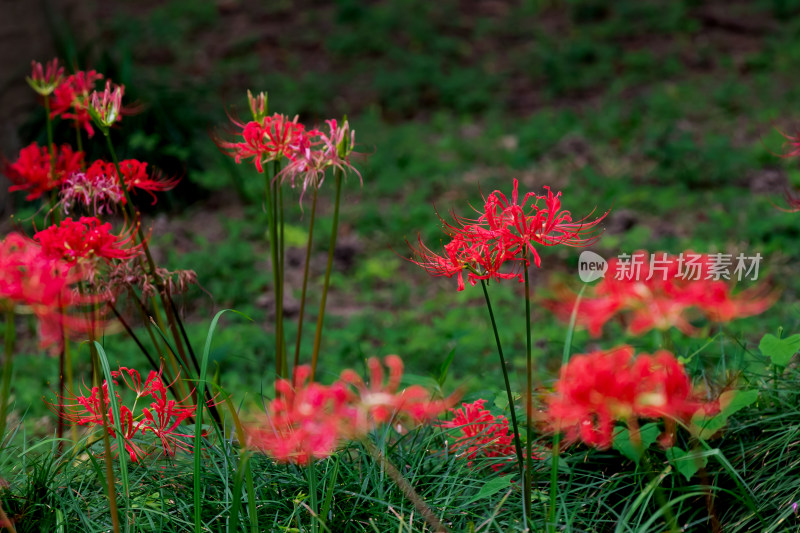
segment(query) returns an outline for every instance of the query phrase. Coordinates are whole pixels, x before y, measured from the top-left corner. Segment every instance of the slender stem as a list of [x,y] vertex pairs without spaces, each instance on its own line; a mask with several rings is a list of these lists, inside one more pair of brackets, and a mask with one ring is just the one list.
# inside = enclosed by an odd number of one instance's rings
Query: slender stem
[[278,353],[281,359],[282,377],[288,376],[288,366],[286,350],[286,342],[284,332],[284,307],[285,285],[285,234],[283,198],[281,182],[277,178],[280,171],[280,162],[275,160],[273,166],[273,182],[276,189],[275,200],[277,202],[276,211],[278,218],[278,261],[279,287],[277,313],[277,334],[280,345]]
[[397,469],[377,448],[370,440],[365,438],[361,441],[372,458],[376,460],[384,471],[389,475],[406,497],[422,515],[426,521],[436,533],[447,532],[449,531],[433,511],[414,489],[401,473]]
[[[556,499],[557,495],[558,467],[559,463],[561,434],[557,431],[554,436],[552,448],[552,459],[550,480],[549,501],[547,528],[547,532],[555,531]],[[562,368],[568,363],[570,356],[572,339],[577,319],[580,303],[587,286],[588,285],[584,284],[578,294],[572,310],[565,340],[565,343],[562,355]]]
[[83,147],[81,131],[79,122],[75,121],[74,123],[74,127],[76,132],[76,142],[79,153],[83,151]]
[[51,164],[51,178],[53,178],[55,174],[56,161],[55,154],[55,150],[53,136],[52,119],[50,115],[50,110],[49,95],[44,95],[44,105],[46,113],[46,125],[48,145],[48,149],[50,154]]
[[6,426],[6,421],[11,380],[13,369],[13,352],[15,340],[15,335],[14,312],[12,308],[6,310],[5,316],[6,322],[4,344],[4,356],[2,386],[2,398],[0,398],[0,444],[4,438]]
[[[519,472],[521,477],[523,477],[524,458],[520,440],[520,436],[510,384],[507,367],[503,352],[499,335],[485,280],[481,280],[481,284],[485,298],[497,347],[506,389],[509,408],[514,434],[515,447]],[[527,515],[524,520],[527,524]]]
[[318,188],[314,186],[309,231],[307,244],[302,287],[300,307],[298,321],[298,327],[294,359],[294,369],[299,365],[299,357],[305,309],[307,289],[309,274],[313,236],[318,193]]
[[327,296],[330,283],[330,279],[337,236],[342,183],[342,170],[336,169],[335,176],[336,188],[332,230],[330,240],[327,263],[319,312],[317,320],[312,356],[311,371],[310,378],[313,382],[317,366],[322,334]]
[[[532,466],[532,446],[533,434],[532,421],[533,405],[532,400],[533,388],[532,377],[533,379],[532,360],[532,330],[530,300],[530,288],[528,266],[524,268],[526,344],[526,422],[526,462],[523,491],[525,515],[531,517]],[[523,257],[527,260],[527,248]]]
[[267,214],[270,238],[269,237],[271,259],[273,274],[273,289],[275,297],[276,334],[275,347],[276,377],[283,377],[282,360],[280,356],[281,350],[281,343],[278,328],[278,308],[280,299],[281,281],[281,277],[279,269],[278,248],[278,233],[276,219],[276,214],[273,206],[274,200],[273,201],[272,187],[269,176],[265,172],[265,190]]
[[[70,343],[69,339],[65,338],[64,344],[65,366],[66,380],[70,391],[74,390],[74,381]],[[69,423],[70,433],[73,443],[78,443],[78,434],[77,425],[71,422]]]

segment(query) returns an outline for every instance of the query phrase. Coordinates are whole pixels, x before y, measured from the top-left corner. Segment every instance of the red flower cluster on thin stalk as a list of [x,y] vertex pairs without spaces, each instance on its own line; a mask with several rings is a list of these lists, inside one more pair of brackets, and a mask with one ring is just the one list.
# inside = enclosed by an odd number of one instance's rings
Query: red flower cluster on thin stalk
[[65,120],[73,119],[78,127],[86,130],[89,137],[93,137],[94,133],[89,108],[90,95],[94,90],[96,82],[103,79],[103,75],[93,70],[79,71],[65,78],[54,90],[51,108],[51,117],[61,116]]
[[456,430],[460,433],[450,447],[458,456],[468,459],[468,466],[472,466],[476,457],[495,458],[503,459],[501,463],[493,462],[490,466],[497,473],[516,460],[515,451],[513,443],[513,436],[510,432],[508,420],[503,415],[494,415],[484,407],[486,400],[480,399],[470,403],[463,403],[461,409],[450,408],[454,418],[441,424],[442,428]]
[[82,278],[82,274],[72,268],[71,264],[45,252],[39,244],[17,233],[11,233],[0,242],[0,307],[12,308],[16,311],[32,313],[38,318],[40,343],[41,347],[56,350],[63,344],[63,334],[84,334],[92,329],[92,323],[81,316],[76,316],[68,312],[72,306],[92,303],[92,299],[81,298],[75,289],[76,285]]
[[[173,456],[178,450],[191,451],[193,434],[181,432],[181,424],[194,416],[196,408],[191,402],[190,396],[180,401],[167,398],[170,385],[164,383],[161,371],[151,371],[143,384],[139,372],[134,369],[121,367],[111,372],[120,413],[120,422],[126,449],[132,462],[136,462],[148,455],[142,445],[145,438],[150,434],[159,440],[157,445],[165,456]],[[108,421],[106,429],[111,437],[115,437],[113,409],[110,402],[108,383],[104,380],[102,393],[98,386],[61,399],[61,405],[50,407],[71,423],[95,429],[104,427],[103,420],[104,410]],[[133,396],[132,405],[128,406],[125,400],[129,396]]]
[[362,438],[378,424],[418,424],[436,417],[452,405],[453,399],[434,399],[428,391],[417,385],[400,390],[400,381],[403,371],[402,360],[396,356],[387,356],[384,361],[390,372],[389,380],[384,384],[383,370],[378,360],[373,358],[368,361],[371,377],[369,386],[353,370],[345,370],[338,381],[330,385],[308,382],[311,368],[305,365],[296,368],[292,382],[281,379],[276,382],[276,398],[268,404],[266,413],[261,420],[247,426],[248,446],[267,452],[277,461],[308,465],[309,460],[327,457],[346,441]]
[[58,59],[53,59],[43,67],[41,63],[32,61],[32,72],[31,76],[27,78],[27,82],[36,92],[42,96],[49,96],[56,88],[60,83],[63,77],[64,69],[58,65]]
[[263,93],[257,97],[248,93],[253,120],[245,123],[232,118],[236,131],[233,141],[216,140],[220,149],[239,163],[250,158],[258,171],[264,173],[264,164],[285,159],[288,163],[275,178],[282,182],[288,180],[293,188],[301,180],[301,199],[308,187],[319,187],[323,181],[325,172],[328,168],[334,168],[346,173],[353,170],[361,180],[361,174],[349,163],[355,140],[355,134],[346,120],[341,124],[332,119],[326,121],[328,132],[317,129],[307,129],[296,117],[292,119],[280,114],[266,115],[266,99]]
[[544,187],[546,194],[526,193],[519,202],[518,180],[514,179],[511,200],[500,191],[496,190],[485,199],[483,210],[476,210],[479,216],[475,220],[454,216],[455,224],[450,224],[442,220],[445,232],[451,237],[451,241],[443,246],[442,253],[438,254],[425,245],[420,238],[418,247],[410,246],[414,255],[411,261],[420,266],[433,276],[457,277],[459,292],[465,288],[463,272],[468,270],[467,279],[473,286],[480,280],[523,279],[522,271],[530,266],[532,258],[537,267],[541,265],[541,259],[536,249],[536,245],[549,246],[560,244],[579,247],[591,245],[599,236],[595,228],[606,214],[588,222],[586,218],[574,222],[570,212],[561,209],[561,192],[554,194],[549,187]]
[[[589,293],[581,299],[576,323],[588,328],[591,335],[598,336],[606,323],[616,316],[622,317],[632,335],[640,335],[652,329],[666,330],[673,326],[689,336],[698,332],[689,320],[697,316],[704,316],[713,322],[724,322],[761,313],[774,303],[776,295],[767,293],[765,287],[757,287],[733,294],[731,283],[715,273],[714,264],[709,255],[684,252],[684,259],[664,253],[649,254],[640,250],[623,262],[618,257],[609,261],[607,275],[590,289]],[[545,302],[561,319],[568,320],[578,296],[563,287],[557,287],[556,298]]]
[[719,409],[717,403],[704,403],[693,394],[691,383],[683,367],[672,353],[662,350],[652,355],[642,354],[634,358],[634,349],[628,345],[606,351],[600,351],[574,356],[566,366],[562,367],[553,395],[547,398],[547,422],[551,430],[565,432],[567,442],[583,441],[587,445],[605,449],[611,445],[616,421],[626,422],[632,433],[638,429],[638,419],[664,419],[666,428],[661,440],[663,446],[672,446],[677,421],[686,421],[699,411],[710,414]]
[[117,236],[111,233],[112,227],[110,223],[103,223],[95,217],[82,217],[77,221],[73,221],[70,217],[64,220],[58,225],[54,225],[33,235],[34,240],[40,243],[44,252],[52,257],[62,259],[71,264],[82,262],[94,263],[97,259],[102,259],[109,263],[112,259],[127,260],[141,254],[142,244],[135,244],[135,227]]
[[40,147],[35,142],[21,150],[17,161],[11,164],[5,164],[4,173],[13,184],[8,191],[27,191],[26,200],[34,200],[46,193],[58,187],[72,174],[80,171],[83,165],[84,152],[74,152],[69,145],[54,146],[55,165],[52,164],[51,155],[47,147]]

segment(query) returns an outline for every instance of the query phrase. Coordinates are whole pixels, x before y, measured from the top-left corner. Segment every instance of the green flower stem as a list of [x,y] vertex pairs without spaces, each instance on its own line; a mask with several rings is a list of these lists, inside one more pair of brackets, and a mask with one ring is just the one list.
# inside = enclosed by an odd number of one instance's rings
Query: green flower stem
[[15,334],[14,313],[13,308],[8,308],[5,314],[6,323],[4,341],[4,356],[2,386],[2,398],[0,398],[0,441],[1,443],[5,435],[6,423],[11,380],[13,369],[13,353],[15,341]]
[[318,196],[318,188],[314,187],[313,192],[312,205],[310,219],[309,231],[306,249],[306,255],[304,269],[300,308],[299,312],[297,337],[295,346],[294,363],[295,370],[299,364],[299,357],[305,309],[311,254],[317,202]]
[[276,368],[275,373],[276,377],[284,377],[284,371],[282,363],[281,352],[281,342],[278,322],[279,308],[281,297],[281,285],[282,287],[278,247],[278,234],[275,205],[276,199],[273,198],[272,184],[269,176],[265,172],[265,193],[266,199],[265,203],[267,212],[270,251],[273,275],[273,288],[275,299],[276,327],[275,338],[275,354]]
[[48,149],[50,154],[51,164],[51,178],[54,176],[56,164],[52,120],[50,114],[50,110],[49,95],[44,95],[44,105],[46,113],[46,125],[48,145]]
[[[485,298],[498,351],[509,404],[509,408],[514,434],[515,450],[516,450],[519,473],[522,479],[524,472],[524,458],[522,448],[520,441],[520,436],[508,374],[508,371],[502,348],[496,323],[485,280],[481,280],[481,284]],[[527,514],[523,519],[527,524]]]
[[279,229],[278,236],[278,258],[279,288],[278,299],[276,332],[280,345],[279,354],[281,358],[282,372],[282,377],[288,377],[288,367],[284,326],[285,275],[285,237],[284,206],[281,182],[277,178],[280,171],[280,163],[277,159],[273,165],[273,181],[274,185],[277,190],[275,197],[277,204],[278,225]]
[[360,440],[369,454],[381,467],[389,476],[401,490],[406,498],[412,503],[431,527],[433,532],[440,533],[449,531],[443,524],[433,511],[400,472],[377,448],[368,438]]
[[[524,270],[525,302],[526,335],[526,443],[525,471],[523,491],[525,516],[531,517],[532,466],[532,443],[533,437],[532,418],[533,406],[532,402],[533,386],[532,380],[533,376],[532,363],[532,331],[530,303],[530,288],[528,267],[526,266]],[[527,249],[523,255],[523,259],[527,259]]]
[[316,328],[312,355],[311,372],[310,378],[313,382],[315,375],[317,366],[322,334],[327,296],[330,283],[334,252],[337,238],[342,183],[343,178],[341,169],[335,170],[335,178],[336,188],[332,230],[330,240],[326,270],[324,282]]
[[[552,460],[550,480],[549,501],[547,528],[548,532],[555,531],[556,500],[557,494],[558,468],[560,453],[560,447],[561,435],[557,431],[554,436],[552,448]],[[570,316],[570,320],[567,331],[564,348],[562,354],[562,368],[568,363],[570,356],[572,339],[577,319],[580,303],[587,286],[588,285],[584,284],[578,294]]]
[[76,142],[78,151],[81,152],[83,151],[82,135],[81,134],[80,124],[76,121],[74,124],[76,135]]

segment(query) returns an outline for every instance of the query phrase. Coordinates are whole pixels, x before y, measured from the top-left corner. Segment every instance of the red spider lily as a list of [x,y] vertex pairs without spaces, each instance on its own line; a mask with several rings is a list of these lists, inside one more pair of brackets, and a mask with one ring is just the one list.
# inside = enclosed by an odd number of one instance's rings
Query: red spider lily
[[4,172],[14,185],[9,188],[11,192],[20,190],[29,191],[26,200],[33,200],[39,198],[45,193],[57,187],[73,173],[81,170],[84,156],[83,152],[74,152],[69,145],[54,146],[55,167],[53,167],[50,153],[47,147],[39,147],[35,142],[20,151],[19,159],[14,163],[5,165]]
[[86,130],[90,138],[95,134],[91,122],[91,117],[88,110],[90,93],[94,91],[96,82],[103,79],[103,75],[93,70],[88,71],[79,71],[69,76],[54,89],[51,111],[51,117],[61,116],[62,118],[74,120],[79,127]]
[[269,453],[278,462],[289,462],[305,465],[313,458],[320,459],[328,456],[346,439],[352,435],[351,425],[357,413],[349,401],[350,395],[345,386],[340,383],[329,386],[308,382],[311,367],[304,365],[295,369],[293,382],[281,379],[276,382],[276,398],[268,404],[265,419],[247,426],[247,445]]
[[295,156],[276,178],[282,181],[289,180],[294,189],[298,178],[302,179],[301,203],[306,190],[310,187],[319,188],[324,180],[325,171],[329,168],[334,168],[341,171],[346,175],[349,171],[356,172],[363,186],[363,178],[356,168],[349,162],[355,140],[355,132],[350,129],[347,120],[340,127],[335,119],[326,120],[329,130],[327,134],[319,130],[310,130],[300,141]]
[[[463,403],[461,409],[449,409],[454,414],[454,418],[441,424],[441,428],[459,430],[460,434],[451,446],[457,455],[468,459],[468,465],[472,466],[475,458],[479,456],[490,458],[502,458],[507,463],[512,463],[516,460],[514,447],[512,443],[513,437],[510,433],[508,420],[502,415],[494,415],[484,407],[486,400],[480,399],[470,403]],[[505,467],[500,463],[492,463],[491,467],[496,473]]]
[[254,121],[259,122],[265,118],[267,114],[267,95],[263,91],[256,96],[255,97],[249,89],[247,93],[249,105]]
[[[163,382],[161,371],[151,371],[143,385],[139,372],[134,369],[121,367],[112,373],[112,380],[116,386],[115,395],[120,410],[121,426],[126,449],[132,461],[136,462],[147,454],[139,443],[150,433],[159,439],[159,447],[166,456],[174,455],[177,450],[191,450],[191,434],[179,432],[181,424],[194,415],[195,408],[188,397],[180,401],[168,400],[168,385]],[[110,436],[115,437],[113,412],[108,394],[108,384],[105,380],[102,386],[103,393],[101,401],[100,388],[96,386],[79,394],[72,394],[68,397],[60,399],[60,406],[48,405],[51,409],[70,422],[93,428],[103,428],[103,413],[105,412],[108,422],[106,429]],[[125,402],[126,390],[135,394],[133,405],[129,407]],[[148,407],[137,410],[139,400],[149,398],[153,400]]]
[[99,170],[98,166],[92,165],[93,172],[76,172],[72,174],[62,183],[60,191],[60,203],[63,207],[64,213],[69,215],[69,210],[80,204],[93,215],[111,214],[112,208],[118,204],[125,202],[125,197],[115,176]]
[[68,263],[45,253],[37,243],[19,234],[13,233],[0,242],[0,307],[9,307],[19,312],[33,313],[39,320],[39,335],[41,347],[56,351],[63,343],[64,335],[83,335],[102,326],[99,321],[91,321],[81,316],[74,316],[68,313],[71,307],[99,303],[101,296],[91,298],[78,296],[74,288],[82,278],[82,273],[76,270]]
[[[147,163],[132,159],[119,161],[120,170],[122,174],[122,181],[126,190],[135,192],[136,189],[144,190],[153,197],[153,204],[157,203],[154,192],[172,190],[179,182],[181,178],[166,178],[157,173],[147,174]],[[121,191],[115,164],[97,159],[86,171],[86,181],[107,183],[109,188],[105,192],[111,198],[120,198],[119,203],[125,203],[124,193]],[[112,181],[115,185],[111,186]]]
[[625,421],[633,431],[638,428],[638,418],[664,418],[672,429],[676,420],[688,420],[697,410],[714,411],[714,405],[701,402],[692,393],[690,381],[683,368],[670,352],[660,351],[653,355],[643,354],[634,359],[634,349],[628,345],[608,350],[574,356],[562,369],[553,395],[547,398],[547,420],[553,431],[564,431],[568,442],[582,441],[588,445],[603,448],[611,446],[615,422]]
[[42,96],[47,96],[52,93],[62,80],[64,69],[58,65],[58,59],[56,58],[46,64],[44,68],[41,63],[32,61],[32,72],[31,77],[25,79],[28,83],[36,92]]
[[374,358],[368,362],[371,377],[369,386],[352,370],[343,370],[340,380],[329,386],[308,382],[310,367],[306,365],[297,367],[292,382],[281,379],[276,384],[276,398],[268,404],[265,419],[247,426],[248,446],[268,452],[276,461],[306,464],[311,460],[329,456],[345,441],[364,437],[375,425],[406,420],[417,423],[433,419],[451,406],[454,399],[434,400],[428,391],[417,385],[399,391],[403,368],[402,361],[396,356],[390,356],[385,359],[389,372],[389,380],[384,385],[384,372],[378,360]]
[[359,375],[349,368],[341,373],[340,381],[354,387],[356,394],[353,400],[359,415],[355,422],[354,430],[356,434],[364,435],[377,424],[402,422],[409,420],[415,424],[425,422],[437,416],[448,409],[455,402],[453,398],[434,400],[423,386],[413,385],[398,392],[403,373],[403,363],[400,357],[391,354],[383,360],[389,371],[389,380],[384,385],[384,372],[381,364],[376,357],[370,358],[367,363],[370,373],[370,382],[369,387]]
[[239,163],[244,159],[252,159],[258,171],[263,173],[263,164],[272,161],[278,160],[284,156],[292,162],[305,143],[307,133],[304,125],[297,122],[297,116],[290,121],[285,115],[276,114],[243,124],[233,119],[234,126],[241,129],[241,142],[232,142],[217,140],[220,149]]
[[[521,283],[523,279],[522,270],[530,266],[532,256],[537,267],[542,264],[535,245],[550,246],[560,244],[571,246],[587,246],[598,238],[594,228],[606,215],[589,222],[573,222],[569,212],[561,210],[560,193],[553,194],[549,187],[545,187],[547,194],[543,196],[532,193],[525,194],[519,203],[518,181],[514,179],[511,201],[500,191],[495,191],[485,200],[483,211],[477,210],[479,217],[474,220],[453,215],[455,226],[441,219],[446,232],[452,240],[444,246],[442,255],[435,253],[420,240],[418,249],[410,245],[414,257],[410,260],[425,269],[430,275],[451,277],[458,274],[458,291],[465,289],[461,271],[469,270],[468,279],[473,286],[480,280],[517,278]],[[544,206],[539,206],[538,201],[544,201]]]
[[93,119],[103,128],[108,128],[121,119],[122,102],[122,98],[124,91],[124,86],[114,84],[107,79],[104,91],[93,91],[89,98],[88,112]]
[[[775,294],[765,294],[765,288],[759,287],[733,295],[731,283],[715,278],[712,259],[707,255],[684,252],[689,260],[663,253],[650,254],[640,251],[635,253],[626,262],[616,258],[608,262],[608,275],[591,288],[591,292],[581,300],[577,323],[588,328],[591,335],[598,336],[607,322],[616,316],[623,316],[632,335],[640,335],[652,329],[665,330],[674,327],[688,335],[697,334],[697,329],[689,322],[693,317],[703,315],[713,322],[725,322],[737,318],[761,313],[775,302]],[[567,289],[558,286],[555,299],[544,301],[561,319],[568,320],[577,297]]]
[[75,264],[82,260],[91,263],[98,259],[103,259],[108,263],[113,259],[126,260],[141,254],[141,244],[135,245],[135,228],[131,228],[128,232],[116,236],[111,233],[112,227],[110,223],[103,223],[95,217],[81,217],[78,221],[74,221],[70,218],[65,219],[58,226],[54,225],[35,234],[33,238],[40,243],[44,252],[52,257],[63,259],[71,264]]

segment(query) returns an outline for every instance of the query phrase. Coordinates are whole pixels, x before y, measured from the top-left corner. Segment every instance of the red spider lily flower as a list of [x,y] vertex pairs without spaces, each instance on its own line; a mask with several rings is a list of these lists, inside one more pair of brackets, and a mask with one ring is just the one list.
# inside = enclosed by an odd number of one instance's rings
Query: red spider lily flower
[[90,321],[81,316],[73,316],[67,313],[72,306],[91,305],[98,302],[101,297],[80,297],[74,289],[76,285],[82,278],[82,274],[66,262],[46,254],[37,243],[19,234],[12,233],[0,242],[0,307],[11,308],[18,312],[26,312],[35,315],[39,321],[39,335],[41,347],[56,351],[63,343],[64,335],[82,335],[101,326],[100,321]]
[[380,363],[374,358],[368,362],[371,377],[369,386],[352,370],[343,370],[340,380],[329,386],[308,382],[311,367],[304,365],[296,368],[292,382],[283,379],[276,381],[276,398],[268,404],[266,414],[263,419],[247,426],[247,446],[267,452],[278,462],[290,462],[303,465],[312,460],[328,457],[347,440],[363,438],[375,425],[405,421],[420,423],[434,418],[453,405],[455,399],[434,400],[429,392],[420,386],[413,386],[399,391],[403,368],[402,362],[398,356],[390,356],[385,359],[389,372],[388,382],[384,384],[384,374]]
[[74,152],[69,145],[54,146],[55,166],[52,165],[50,152],[47,147],[39,147],[35,142],[20,151],[19,159],[14,163],[5,165],[4,172],[14,185],[9,188],[11,192],[21,190],[29,192],[25,199],[29,201],[39,198],[47,192],[57,187],[73,173],[81,170],[84,156],[83,152]]
[[[191,450],[191,434],[179,432],[181,424],[194,415],[195,409],[188,397],[180,401],[167,399],[169,385],[163,382],[161,371],[151,371],[143,385],[139,371],[121,366],[118,371],[112,371],[112,379],[115,386],[115,396],[120,409],[121,425],[126,450],[134,463],[147,454],[140,443],[150,434],[157,438],[165,456],[173,456],[177,450]],[[67,421],[92,428],[103,428],[103,413],[105,412],[108,422],[106,429],[110,436],[116,437],[113,413],[108,394],[108,383],[104,381],[102,387],[102,401],[99,387],[94,387],[79,394],[70,393],[68,397],[60,398],[61,406],[48,405]],[[150,405],[139,410],[138,405],[141,400],[148,398],[154,400]],[[131,392],[135,396],[130,407],[126,399]]]
[[[510,432],[508,420],[502,415],[494,415],[484,407],[486,400],[480,399],[470,403],[463,403],[460,409],[449,409],[454,414],[454,418],[441,424],[441,428],[458,430],[460,433],[451,447],[457,455],[468,459],[468,466],[472,466],[475,458],[479,456],[490,458],[502,458],[505,463],[513,463],[516,459],[513,443],[513,436]],[[502,470],[505,465],[501,463],[492,463],[491,468],[496,472]]]
[[370,358],[367,363],[370,373],[370,385],[366,384],[360,376],[351,369],[344,370],[341,374],[340,381],[354,387],[356,395],[353,400],[359,414],[355,422],[355,434],[364,435],[376,425],[409,420],[415,424],[428,421],[438,416],[449,408],[456,401],[452,398],[435,400],[423,386],[414,385],[398,392],[403,373],[403,361],[396,355],[389,355],[383,360],[389,371],[389,377],[385,385],[383,367],[377,358]]
[[242,129],[240,134],[243,142],[231,142],[218,140],[217,143],[221,150],[234,159],[236,163],[240,163],[244,159],[252,159],[258,171],[263,173],[263,164],[272,161],[279,160],[282,156],[293,161],[306,138],[305,126],[297,122],[298,118],[290,120],[285,115],[275,114],[271,116],[264,116],[261,120],[248,122],[244,124],[232,119],[235,126]]
[[[685,252],[680,256],[639,251],[624,261],[617,257],[608,262],[608,274],[590,289],[590,293],[581,300],[577,323],[587,328],[592,336],[599,336],[605,324],[615,316],[623,318],[631,335],[639,335],[653,329],[665,331],[674,326],[686,335],[696,334],[698,330],[690,322],[692,318],[702,316],[714,322],[723,322],[763,312],[775,302],[777,294],[765,292],[764,286],[734,294],[730,283],[714,275],[714,263],[710,256]],[[564,320],[568,320],[574,306],[577,296],[564,287],[556,287],[556,297],[543,303]]]
[[356,414],[349,400],[350,395],[345,386],[340,383],[329,386],[308,382],[310,367],[304,364],[295,370],[292,383],[283,379],[276,381],[276,398],[269,403],[263,420],[247,426],[247,446],[267,452],[277,461],[305,465],[312,459],[327,458],[345,440],[352,434],[351,426]]
[[[461,271],[469,270],[468,279],[473,286],[479,280],[523,279],[523,269],[529,268],[532,258],[537,267],[541,265],[541,259],[536,249],[536,245],[550,246],[560,244],[571,246],[585,246],[595,241],[598,237],[594,228],[606,215],[589,222],[573,222],[570,213],[561,209],[560,193],[554,195],[549,187],[545,187],[547,194],[543,196],[532,193],[525,194],[519,203],[518,180],[514,179],[511,200],[499,191],[495,191],[485,200],[483,210],[476,210],[480,216],[474,220],[453,215],[455,226],[441,219],[446,232],[452,240],[444,246],[442,255],[435,253],[420,241],[418,249],[410,245],[415,258],[410,260],[433,275],[458,276],[458,291],[465,289]],[[538,205],[538,201],[545,201],[543,206]]]
[[[172,190],[179,182],[181,178],[166,178],[157,173],[148,174],[147,163],[132,159],[119,161],[119,167],[122,174],[121,182],[127,191],[143,190],[152,196],[154,205],[157,199],[154,192]],[[105,184],[106,188],[104,192],[111,199],[120,198],[118,203],[126,203],[114,163],[97,160],[86,171],[85,182]],[[113,181],[115,185],[111,185]]]
[[58,65],[58,59],[54,58],[43,67],[41,63],[32,61],[32,72],[31,77],[25,79],[33,90],[42,96],[49,96],[56,88],[62,80],[64,69]]
[[60,191],[60,203],[63,207],[64,213],[68,215],[70,210],[77,206],[81,206],[94,215],[111,214],[114,206],[125,203],[125,197],[114,174],[108,174],[93,164],[90,172],[76,172],[72,174],[62,183]]
[[172,190],[180,181],[179,177],[170,178],[164,176],[157,172],[148,173],[146,168],[148,164],[134,159],[120,161],[119,166],[123,177],[123,181],[128,191],[143,190],[150,194],[153,199],[152,205],[156,204],[156,196],[152,193]]
[[87,109],[92,119],[102,128],[107,129],[121,119],[122,102],[122,98],[124,91],[124,86],[115,84],[107,79],[104,91],[93,91],[89,98],[89,104]]
[[94,91],[96,82],[103,79],[103,75],[93,70],[79,71],[69,76],[54,89],[51,111],[51,117],[60,116],[65,119],[72,119],[81,128],[86,130],[90,139],[94,134],[94,130],[91,124],[91,117],[88,110],[90,94]]
[[712,411],[714,406],[707,406],[693,395],[689,379],[682,366],[670,352],[660,351],[653,355],[643,354],[634,359],[634,349],[628,345],[608,350],[574,356],[562,369],[553,395],[547,398],[547,420],[553,431],[565,431],[567,442],[582,441],[588,445],[606,449],[611,445],[615,423],[622,420],[633,430],[638,429],[637,419],[642,418],[664,418],[668,423],[668,432],[676,420],[686,420],[699,410]]
[[63,220],[58,226],[54,225],[35,234],[33,239],[41,244],[44,253],[52,257],[62,259],[71,264],[85,261],[92,265],[97,259],[104,259],[108,264],[112,259],[125,260],[138,256],[141,252],[141,244],[135,245],[135,227],[117,236],[111,233],[111,223],[103,223],[95,217],[81,217],[78,221],[74,221],[70,218]]

